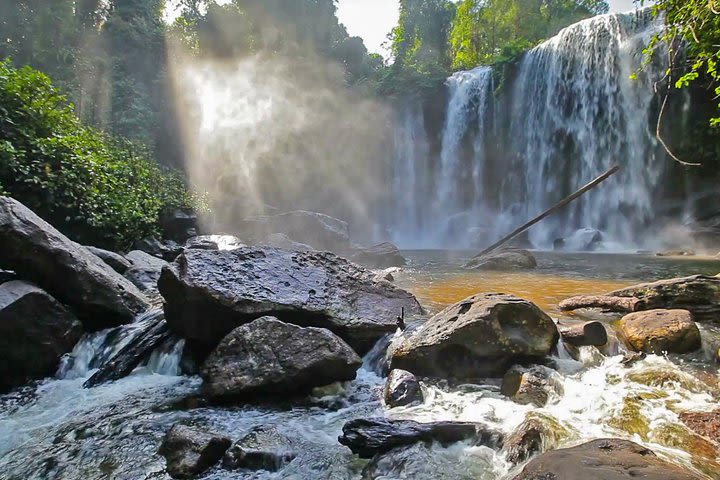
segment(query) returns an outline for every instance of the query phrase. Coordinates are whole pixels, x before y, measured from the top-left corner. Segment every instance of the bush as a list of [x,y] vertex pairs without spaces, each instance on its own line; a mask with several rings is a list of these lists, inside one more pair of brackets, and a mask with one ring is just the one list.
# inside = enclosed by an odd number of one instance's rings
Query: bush
[[163,169],[151,159],[149,152],[142,146],[109,136],[97,130],[84,126],[74,114],[73,107],[44,74],[28,67],[15,69],[8,60],[0,63],[0,191],[19,200],[56,227],[78,242],[118,249],[129,246],[133,240],[158,233],[158,217],[163,209],[192,206],[193,199],[179,173]]

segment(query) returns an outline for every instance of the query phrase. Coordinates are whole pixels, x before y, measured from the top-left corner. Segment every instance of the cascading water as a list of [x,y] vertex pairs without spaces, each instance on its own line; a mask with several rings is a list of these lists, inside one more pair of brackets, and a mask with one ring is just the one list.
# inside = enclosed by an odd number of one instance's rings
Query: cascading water
[[[514,70],[505,70],[502,86],[495,92],[494,71],[486,66],[453,74],[448,80],[448,104],[438,157],[434,179],[398,191],[397,217],[424,218],[415,225],[414,236],[435,247],[475,247],[488,244],[550,206],[618,162],[622,167],[621,173],[550,220],[546,220],[530,231],[532,243],[539,248],[552,248],[554,239],[571,237],[578,229],[590,228],[602,231],[605,248],[628,248],[646,245],[643,233],[657,213],[657,191],[668,161],[653,134],[658,110],[650,71],[640,73],[637,79],[630,78],[643,63],[643,48],[660,26],[648,9],[634,13],[603,15],[575,24],[526,54]],[[405,166],[416,158],[406,153],[412,149],[399,141],[397,159]],[[414,178],[406,175],[402,178],[406,186]],[[396,235],[395,240],[402,245],[404,238]],[[409,205],[408,197],[418,201]]]

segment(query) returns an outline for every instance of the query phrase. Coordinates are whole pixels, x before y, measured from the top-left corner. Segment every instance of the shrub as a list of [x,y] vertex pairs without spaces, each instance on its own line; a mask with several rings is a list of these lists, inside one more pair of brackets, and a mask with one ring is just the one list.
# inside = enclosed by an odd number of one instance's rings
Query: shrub
[[0,63],[0,191],[17,199],[76,241],[117,249],[129,246],[133,240],[158,233],[158,217],[163,209],[192,206],[193,199],[179,173],[164,169],[154,162],[145,147],[122,139],[114,138],[82,124],[75,115],[73,107],[44,74],[28,67],[16,69],[7,60]]

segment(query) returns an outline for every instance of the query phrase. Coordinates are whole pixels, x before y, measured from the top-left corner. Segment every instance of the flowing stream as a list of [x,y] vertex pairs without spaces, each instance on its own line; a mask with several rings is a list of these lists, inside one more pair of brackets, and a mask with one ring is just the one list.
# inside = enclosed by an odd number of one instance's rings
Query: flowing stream
[[[718,374],[711,355],[720,340],[717,328],[702,324],[704,350],[690,356],[650,356],[629,368],[621,364],[623,348],[613,341],[607,349],[583,348],[578,362],[561,350],[555,361],[564,391],[543,408],[519,405],[500,395],[498,380],[488,380],[486,384],[450,386],[445,382],[424,383],[426,402],[420,405],[389,410],[380,402],[383,379],[376,373],[387,343],[381,343],[367,356],[355,382],[316,389],[311,397],[299,400],[278,399],[275,405],[220,407],[207,406],[198,395],[199,377],[179,375],[182,342],[164,345],[129,377],[91,389],[82,389],[82,384],[108,355],[128,342],[137,324],[86,336],[63,363],[57,377],[0,397],[0,479],[167,479],[163,459],[156,451],[166,431],[176,422],[187,423],[238,439],[255,426],[274,426],[291,439],[300,456],[278,472],[228,472],[218,466],[202,479],[361,479],[365,464],[336,441],[345,421],[376,416],[419,420],[462,420],[482,423],[508,434],[527,418],[536,417],[552,427],[556,437],[555,447],[576,444],[596,437],[621,437],[640,442],[671,461],[697,469],[710,479],[718,477],[717,451],[706,440],[690,432],[677,418],[685,410],[711,411],[718,405]],[[555,317],[557,301],[571,294],[600,292],[641,280],[691,273],[717,274],[718,261],[695,259],[673,259],[627,255],[538,253],[540,268],[532,273],[494,274],[464,271],[457,267],[468,255],[460,252],[409,251],[410,266],[397,275],[398,285],[411,289],[431,311],[480,291],[501,290],[531,299]],[[507,462],[502,451],[460,443],[447,448],[418,446],[391,460],[387,478],[492,480],[510,478],[517,468]]]

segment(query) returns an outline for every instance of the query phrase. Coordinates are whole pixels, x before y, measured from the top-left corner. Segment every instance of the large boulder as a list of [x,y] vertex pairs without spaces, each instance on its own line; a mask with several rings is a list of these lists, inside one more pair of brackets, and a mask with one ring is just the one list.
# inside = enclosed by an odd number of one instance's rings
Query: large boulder
[[298,210],[274,215],[257,216],[245,220],[241,226],[241,231],[255,236],[256,240],[262,240],[275,233],[283,234],[293,241],[308,245],[317,250],[325,250],[337,252],[347,251],[350,247],[349,228],[347,223],[338,219],[321,213]]
[[625,313],[657,309],[683,309],[691,311],[696,321],[720,321],[720,277],[716,277],[701,275],[695,275],[690,277],[676,278],[641,284],[621,289],[600,296],[585,296],[573,297],[563,301],[559,305],[562,310],[574,310],[582,308],[600,308],[606,310]]
[[201,369],[201,375],[204,381],[203,388],[207,396],[217,399],[229,399],[267,394],[279,394],[300,392],[339,381],[353,380],[362,361],[348,345],[329,330],[311,327],[304,328],[282,322],[273,317],[264,317],[235,329],[226,336],[206,360]]
[[152,290],[156,290],[157,286],[163,267],[169,263],[164,260],[139,250],[135,250],[128,253],[125,257],[133,265],[123,275],[142,291]]
[[337,440],[362,458],[371,458],[375,455],[387,452],[395,448],[422,442],[437,442],[443,445],[447,445],[466,440],[473,440],[478,445],[496,446],[502,443],[502,437],[500,433],[490,430],[479,424],[460,422],[443,422],[421,423],[409,420],[391,420],[380,418],[371,418],[367,419],[358,419],[347,422],[343,427],[342,434]]
[[405,369],[417,375],[444,378],[475,379],[485,377],[502,376],[512,364],[532,360],[539,360],[550,354],[558,339],[558,332],[551,318],[532,303],[511,295],[490,293],[472,296],[447,308],[433,317],[418,329],[394,346],[391,355],[391,368]]
[[299,325],[326,328],[334,332],[360,353],[365,353],[386,333],[396,331],[396,319],[404,307],[407,316],[418,315],[423,311],[413,295],[386,282],[374,282],[372,272],[327,252],[294,252],[271,248],[249,247],[230,251],[188,250],[163,272],[159,284],[160,291],[165,299],[166,318],[169,324],[180,336],[206,348],[213,348],[225,335],[238,326],[265,315],[274,316],[283,321]]
[[292,441],[282,433],[275,426],[257,426],[234,444],[224,455],[222,465],[225,470],[262,470],[270,472],[278,471],[297,457]]
[[177,424],[166,435],[160,447],[159,452],[166,460],[168,473],[172,478],[179,479],[193,478],[210,468],[220,460],[231,445],[231,439],[222,436],[205,433],[194,428]]
[[537,267],[537,262],[534,256],[529,251],[520,249],[506,249],[484,255],[473,259],[465,265],[465,268],[481,270],[522,270],[533,269]]
[[47,291],[61,302],[70,306],[88,330],[95,330],[132,322],[137,314],[149,308],[147,300],[135,286],[84,247],[74,243],[15,199],[0,196],[0,264],[15,271],[23,278],[31,281]]
[[617,439],[599,439],[575,447],[550,451],[534,458],[513,480],[576,480],[580,479],[615,480],[627,480],[641,478],[645,480],[700,480],[702,477],[681,467],[669,463],[659,458],[650,450],[630,441]]
[[618,322],[618,333],[633,350],[641,352],[660,354],[664,352],[673,353],[686,353],[698,350],[701,346],[701,338],[699,329],[692,318],[692,314],[686,310],[666,310],[659,309],[632,313],[625,316]]
[[54,373],[63,354],[72,350],[82,333],[82,326],[73,314],[46,292],[27,282],[16,280],[0,284],[0,353],[0,393],[23,384],[32,379],[42,378]]
[[117,272],[123,275],[132,265],[129,260],[128,260],[121,255],[117,253],[95,247],[88,246],[87,249],[102,260]]
[[397,246],[389,242],[386,242],[369,247],[357,249],[351,256],[350,259],[355,262],[373,269],[383,269],[393,267],[400,267],[405,266],[407,262],[400,252]]

